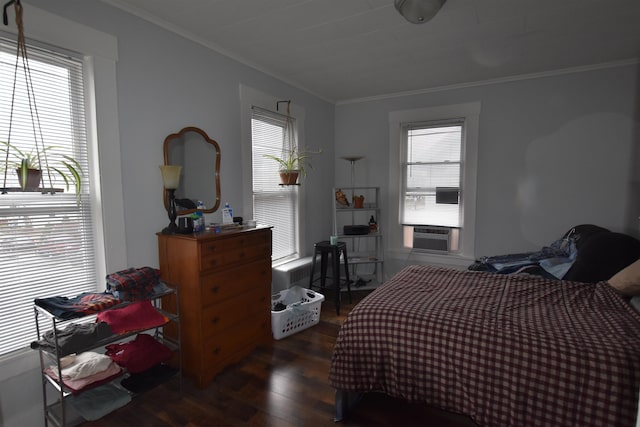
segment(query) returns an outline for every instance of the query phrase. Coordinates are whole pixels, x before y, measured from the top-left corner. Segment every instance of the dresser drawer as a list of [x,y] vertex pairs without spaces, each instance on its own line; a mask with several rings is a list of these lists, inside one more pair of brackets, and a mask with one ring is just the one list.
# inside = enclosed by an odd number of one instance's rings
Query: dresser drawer
[[200,246],[200,271],[214,270],[223,266],[234,264],[261,257],[270,257],[271,253],[271,248],[269,234],[265,233],[259,233],[255,234],[248,234],[226,239],[222,239],[203,242]]
[[209,255],[201,257],[200,268],[201,272],[215,271],[221,268],[250,261],[254,259],[269,257],[270,253],[269,247],[265,245],[258,246],[250,246],[238,248],[228,248],[224,251],[211,253]]
[[206,339],[218,333],[225,333],[233,328],[238,324],[249,318],[253,318],[263,320],[265,319],[270,320],[270,297],[265,287],[255,289],[250,292],[228,299],[219,304],[212,305],[202,311],[202,334]]
[[270,322],[270,318],[249,318],[230,329],[203,340],[203,366],[210,367],[212,371],[219,370],[219,365],[224,362],[230,359],[239,360],[254,348],[257,343],[264,343],[266,339],[270,338],[271,331]]
[[245,293],[257,288],[261,288],[266,294],[270,294],[271,280],[271,259],[264,259],[256,261],[218,273],[210,274],[206,275],[201,278],[201,301],[202,307],[207,307],[213,304],[219,303],[231,297]]
[[261,245],[267,244],[269,235],[266,232],[242,234],[228,238],[222,238],[201,242],[201,253],[204,254],[223,251],[227,249],[230,249],[248,246]]

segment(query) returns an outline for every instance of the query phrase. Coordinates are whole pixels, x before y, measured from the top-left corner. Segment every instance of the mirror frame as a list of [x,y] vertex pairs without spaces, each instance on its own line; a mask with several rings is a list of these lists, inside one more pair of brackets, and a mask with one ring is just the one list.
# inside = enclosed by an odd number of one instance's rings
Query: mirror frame
[[[164,162],[165,165],[170,165],[169,160],[169,144],[174,140],[183,136],[189,132],[194,132],[202,136],[205,142],[213,145],[216,152],[215,169],[215,187],[216,195],[215,204],[212,208],[201,210],[205,213],[214,213],[220,207],[220,162],[221,154],[219,144],[208,136],[202,129],[195,127],[185,127],[178,132],[168,135],[165,139],[163,144]],[[165,209],[169,211],[169,199],[168,192],[163,186],[163,196]],[[177,215],[187,215],[196,211],[196,209],[186,209],[177,211]]]

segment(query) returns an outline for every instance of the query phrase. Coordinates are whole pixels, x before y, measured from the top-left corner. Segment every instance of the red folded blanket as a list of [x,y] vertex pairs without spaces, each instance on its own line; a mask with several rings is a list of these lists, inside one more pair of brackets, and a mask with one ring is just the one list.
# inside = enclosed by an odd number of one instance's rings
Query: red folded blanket
[[112,360],[132,373],[137,373],[142,372],[158,364],[167,360],[171,357],[173,352],[166,346],[147,334],[138,334],[135,339],[129,342],[112,344],[106,346],[106,355],[112,358]]
[[122,308],[110,310],[102,312],[97,315],[97,321],[102,321],[108,324],[114,334],[119,334],[161,326],[169,320],[154,308],[149,300],[146,300],[133,303]]

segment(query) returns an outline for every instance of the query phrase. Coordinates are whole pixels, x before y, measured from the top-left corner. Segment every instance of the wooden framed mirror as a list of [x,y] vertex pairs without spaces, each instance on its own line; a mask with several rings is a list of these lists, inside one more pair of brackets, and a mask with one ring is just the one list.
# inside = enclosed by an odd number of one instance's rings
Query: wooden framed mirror
[[[220,159],[221,155],[220,148],[217,142],[209,137],[203,130],[195,127],[186,127],[178,132],[167,136],[164,141],[163,148],[165,165],[182,165],[182,171],[179,185],[175,192],[178,216],[190,214],[195,211],[197,201],[203,201],[205,208],[203,213],[214,213],[220,206]],[[169,210],[169,200],[168,191],[163,188],[163,194],[165,209]]]

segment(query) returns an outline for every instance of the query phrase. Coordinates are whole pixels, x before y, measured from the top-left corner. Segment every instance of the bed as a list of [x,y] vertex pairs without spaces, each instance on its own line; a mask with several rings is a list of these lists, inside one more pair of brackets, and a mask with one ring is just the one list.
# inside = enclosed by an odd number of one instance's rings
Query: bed
[[339,332],[333,354],[329,377],[330,384],[336,389],[336,421],[343,419],[355,397],[364,392],[381,392],[394,397],[468,415],[480,426],[634,426],[640,382],[640,315],[622,295],[606,282],[588,283],[554,280],[532,275],[506,275],[477,271],[464,271],[428,266],[409,266],[362,300],[348,315]]

